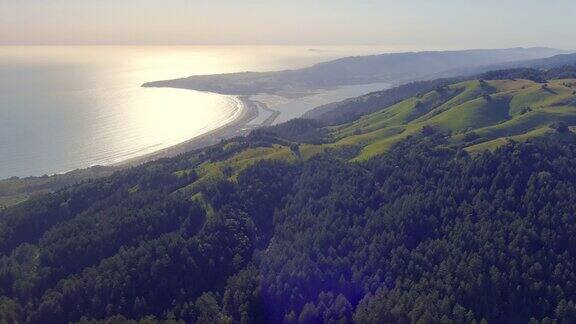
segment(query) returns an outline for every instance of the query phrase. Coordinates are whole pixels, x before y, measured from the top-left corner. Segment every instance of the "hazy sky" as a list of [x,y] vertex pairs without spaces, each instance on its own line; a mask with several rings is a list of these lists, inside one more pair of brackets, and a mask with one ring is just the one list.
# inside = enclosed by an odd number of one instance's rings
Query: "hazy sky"
[[0,0],[0,44],[251,44],[338,45],[342,44],[397,45],[449,48],[528,46],[551,46],[570,49],[576,48],[576,0],[339,0],[104,0]]

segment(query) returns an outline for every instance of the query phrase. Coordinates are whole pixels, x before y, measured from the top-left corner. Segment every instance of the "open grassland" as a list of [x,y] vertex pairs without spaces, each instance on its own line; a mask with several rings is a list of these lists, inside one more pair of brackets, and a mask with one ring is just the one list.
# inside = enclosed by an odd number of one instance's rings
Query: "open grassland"
[[361,118],[354,122],[331,129],[336,141],[329,146],[334,147],[356,145],[363,147],[355,160],[364,160],[387,151],[392,145],[428,127],[450,132],[455,143],[466,143],[467,138],[475,138],[474,142],[467,151],[476,152],[482,149],[493,149],[511,140],[521,141],[544,134],[550,130],[549,126],[562,121],[569,126],[576,125],[576,86],[574,80],[556,80],[543,84],[527,80],[477,80],[458,83],[443,89],[438,89],[418,97],[413,97]]
[[504,145],[511,141],[516,141],[518,142],[545,135],[554,132],[554,130],[548,127],[544,126],[544,127],[539,128],[520,135],[503,137],[496,138],[496,139],[469,146],[464,149],[470,153],[476,153],[488,150],[492,151],[499,147],[499,146]]

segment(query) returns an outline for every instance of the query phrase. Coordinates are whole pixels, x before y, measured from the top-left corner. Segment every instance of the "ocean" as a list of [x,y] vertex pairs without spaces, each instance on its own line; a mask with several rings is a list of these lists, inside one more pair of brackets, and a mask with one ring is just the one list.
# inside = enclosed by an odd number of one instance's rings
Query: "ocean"
[[[235,97],[189,90],[139,87],[145,82],[183,77],[192,75],[250,71],[262,71],[300,68],[319,62],[351,55],[377,54],[387,49],[374,47],[249,46],[46,46],[0,46],[0,179],[16,176],[35,176],[65,172],[73,169],[114,163],[174,145],[229,123],[239,112],[241,103]],[[373,89],[369,87],[354,91],[347,90],[329,98],[340,99],[344,93],[348,96],[358,95]],[[284,114],[283,119],[295,117],[306,110],[298,103],[298,114]]]

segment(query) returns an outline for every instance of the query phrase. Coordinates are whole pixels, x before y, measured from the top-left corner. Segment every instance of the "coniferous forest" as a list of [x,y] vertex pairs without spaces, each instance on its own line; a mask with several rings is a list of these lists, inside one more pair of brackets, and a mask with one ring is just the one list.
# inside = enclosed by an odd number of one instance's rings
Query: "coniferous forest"
[[247,168],[233,181],[212,182],[196,194],[203,199],[186,199],[187,187],[198,175],[174,176],[188,160],[183,158],[155,162],[97,181],[84,183],[5,211],[2,217],[0,276],[2,318],[8,322],[122,322],[126,320],[253,323],[264,322],[310,323],[451,322],[505,322],[550,321],[571,322],[576,321],[576,222],[576,143],[573,136],[557,136],[526,143],[511,143],[494,151],[471,156],[462,150],[443,147],[446,137],[440,132],[410,138],[386,154],[362,163],[345,163],[338,152],[323,154],[304,162],[262,161]]

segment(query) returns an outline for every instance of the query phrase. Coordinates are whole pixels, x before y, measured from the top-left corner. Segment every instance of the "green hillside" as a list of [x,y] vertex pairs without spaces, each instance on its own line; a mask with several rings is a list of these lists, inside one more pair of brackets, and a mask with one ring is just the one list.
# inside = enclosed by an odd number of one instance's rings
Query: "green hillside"
[[484,148],[493,149],[510,139],[522,140],[541,135],[555,123],[564,122],[569,126],[576,124],[576,80],[572,79],[552,80],[547,83],[538,83],[528,80],[477,80],[458,83],[430,92],[418,97],[409,98],[389,107],[384,107],[379,111],[363,117],[356,121],[331,128],[335,142],[324,145],[332,148],[355,145],[362,149],[355,160],[363,160],[385,152],[394,144],[429,127],[449,133],[454,144],[464,144],[470,152]]

